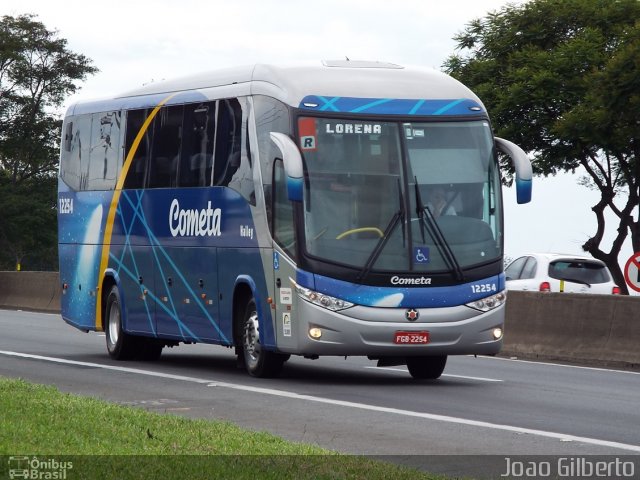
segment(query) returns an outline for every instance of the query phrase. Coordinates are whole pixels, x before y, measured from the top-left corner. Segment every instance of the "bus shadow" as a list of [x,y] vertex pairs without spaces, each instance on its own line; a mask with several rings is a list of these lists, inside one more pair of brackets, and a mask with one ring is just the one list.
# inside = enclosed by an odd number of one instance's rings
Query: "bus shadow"
[[121,368],[139,369],[187,377],[200,378],[204,380],[235,382],[259,387],[272,388],[276,385],[281,388],[285,388],[287,382],[297,385],[364,386],[385,387],[383,386],[430,387],[456,387],[469,386],[475,383],[469,380],[454,378],[445,377],[435,380],[417,380],[412,378],[408,371],[381,369],[376,369],[373,361],[370,366],[346,361],[344,365],[328,364],[295,357],[285,363],[281,374],[275,378],[256,378],[249,376],[243,368],[238,367],[236,356],[230,351],[202,351],[196,352],[180,351],[176,349],[164,352],[158,361],[133,360],[127,361],[117,361],[112,359],[105,353],[85,354],[77,360]]
[[172,368],[172,372],[190,376],[197,375],[206,378],[216,377],[221,380],[235,381],[268,387],[288,381],[295,381],[296,385],[367,386],[425,386],[442,387],[469,386],[473,381],[443,377],[436,380],[417,380],[411,377],[408,371],[392,371],[374,368],[375,363],[371,363],[371,368],[355,363],[350,364],[345,361],[345,366],[329,365],[294,357],[285,364],[279,377],[261,379],[250,377],[243,368],[238,367],[236,357],[232,352],[224,353],[191,353],[174,352],[164,356],[157,362],[136,362],[141,364]]

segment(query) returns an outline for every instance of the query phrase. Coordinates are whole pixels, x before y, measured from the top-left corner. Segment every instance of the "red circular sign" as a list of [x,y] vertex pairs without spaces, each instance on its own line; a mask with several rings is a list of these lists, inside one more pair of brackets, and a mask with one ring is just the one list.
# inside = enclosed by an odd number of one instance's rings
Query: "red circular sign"
[[624,270],[624,274],[627,285],[635,291],[640,292],[640,252],[636,252],[630,257],[625,266]]

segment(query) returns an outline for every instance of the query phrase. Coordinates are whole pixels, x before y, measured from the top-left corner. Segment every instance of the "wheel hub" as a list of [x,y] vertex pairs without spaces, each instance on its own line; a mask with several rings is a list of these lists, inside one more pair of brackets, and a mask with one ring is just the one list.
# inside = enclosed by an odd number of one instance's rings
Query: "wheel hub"
[[244,350],[247,356],[247,360],[253,363],[257,363],[260,352],[259,331],[259,324],[257,312],[253,312],[245,321],[243,338],[244,342]]
[[117,308],[111,308],[109,314],[109,319],[108,332],[110,340],[113,345],[117,344],[119,335],[120,319],[119,312]]

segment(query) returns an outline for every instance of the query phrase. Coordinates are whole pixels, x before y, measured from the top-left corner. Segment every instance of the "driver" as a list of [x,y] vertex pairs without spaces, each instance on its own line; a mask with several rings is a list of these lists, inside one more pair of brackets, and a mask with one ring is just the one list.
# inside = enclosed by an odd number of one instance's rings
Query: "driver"
[[444,188],[440,186],[435,186],[429,190],[427,207],[435,218],[437,218],[443,215],[455,215],[457,214],[454,207],[448,203],[446,192]]

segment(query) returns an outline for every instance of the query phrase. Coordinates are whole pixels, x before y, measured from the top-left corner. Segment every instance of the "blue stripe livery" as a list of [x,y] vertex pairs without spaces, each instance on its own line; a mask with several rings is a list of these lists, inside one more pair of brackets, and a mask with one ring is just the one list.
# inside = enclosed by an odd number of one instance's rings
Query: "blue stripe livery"
[[298,107],[303,110],[310,111],[345,113],[364,113],[388,115],[421,116],[460,115],[471,116],[482,116],[487,115],[482,105],[472,99],[437,99],[433,100],[419,99],[389,99],[342,97],[329,97],[310,95],[303,98]]
[[[233,282],[219,280],[218,276],[235,277],[251,286],[257,298],[266,297],[267,287],[256,232],[249,206],[243,197],[231,189],[215,188],[128,190],[122,191],[114,220],[107,273],[115,278],[122,293],[127,331],[148,336],[159,336],[180,341],[197,341],[232,344],[232,316]],[[61,181],[60,198],[69,198],[74,211],[59,215],[61,282],[73,285],[62,298],[62,310],[66,321],[86,330],[95,330],[95,309],[100,275],[98,271],[106,222],[113,192],[74,192],[65,188]],[[266,346],[275,346],[275,336],[268,320],[262,332]],[[270,309],[264,308],[263,314],[270,318]],[[217,253],[224,247],[224,255]]]
[[440,287],[403,287],[399,286],[381,287],[362,285],[297,270],[296,281],[301,286],[360,305],[372,307],[407,308],[427,308],[452,307],[461,305],[485,298],[490,294],[502,291],[505,287],[504,274],[497,275],[483,280],[459,285]]

